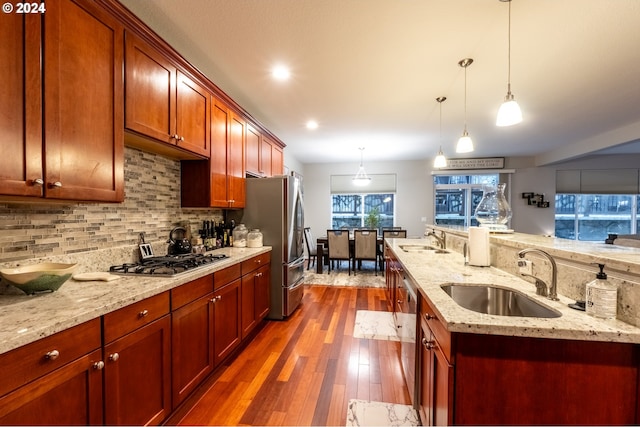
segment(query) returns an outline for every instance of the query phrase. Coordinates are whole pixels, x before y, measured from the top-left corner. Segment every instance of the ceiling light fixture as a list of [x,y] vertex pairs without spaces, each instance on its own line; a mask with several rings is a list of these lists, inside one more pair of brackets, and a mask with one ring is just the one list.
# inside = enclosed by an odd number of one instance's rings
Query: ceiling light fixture
[[317,121],[313,120],[309,120],[306,124],[306,128],[310,130],[314,130],[318,128],[318,124]]
[[500,107],[497,116],[496,125],[501,127],[514,125],[520,123],[522,120],[522,112],[512,93],[511,94],[510,77],[510,63],[511,41],[510,42],[511,34],[511,0],[499,0],[502,2],[509,2],[508,23],[508,82],[507,93],[504,101]]
[[285,81],[289,79],[290,77],[290,72],[288,68],[286,66],[282,65],[276,65],[272,70],[272,74],[273,78],[279,81]]
[[361,152],[361,160],[359,168],[357,173],[352,180],[353,180],[353,184],[357,186],[364,186],[368,185],[371,181],[371,178],[367,176],[363,164],[363,155],[364,147],[360,147],[359,149]]
[[439,139],[440,147],[437,155],[434,160],[433,166],[436,168],[443,168],[447,166],[447,161],[442,151],[442,147],[441,143],[442,139],[442,103],[448,98],[444,97],[439,97],[435,99],[439,104],[440,109],[439,134]]
[[458,141],[456,149],[456,153],[463,153],[472,152],[474,149],[473,142],[468,133],[467,128],[467,72],[466,74],[467,67],[473,63],[473,59],[469,58],[466,58],[459,61],[458,64],[459,66],[464,68],[465,81],[464,98],[464,129],[462,135]]

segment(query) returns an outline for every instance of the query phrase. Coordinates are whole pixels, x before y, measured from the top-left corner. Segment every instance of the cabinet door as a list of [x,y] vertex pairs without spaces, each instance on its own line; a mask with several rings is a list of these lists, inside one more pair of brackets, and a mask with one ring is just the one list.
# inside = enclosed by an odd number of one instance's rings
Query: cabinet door
[[421,320],[421,330],[419,355],[421,368],[419,390],[420,413],[423,425],[453,425],[453,366],[449,364],[434,335],[425,322]]
[[178,309],[172,313],[172,392],[174,408],[188,396],[213,369],[214,363],[213,345],[214,341],[213,326],[214,322],[213,301],[213,292]]
[[126,66],[125,70],[126,86],[125,107],[126,115],[125,124],[126,128],[159,141],[174,144],[173,136],[176,132],[175,118],[176,100],[176,67],[149,45],[131,33],[127,32],[126,37]]
[[177,146],[206,157],[210,157],[210,105],[211,95],[205,88],[178,71],[177,74],[177,90],[176,111]]
[[264,177],[265,176],[269,177],[273,175],[272,170],[272,144],[264,137],[261,142],[261,155],[260,159],[261,173]]
[[256,311],[256,281],[257,271],[253,271],[243,276],[241,282],[241,319],[242,339],[245,339],[246,337],[257,324]]
[[61,0],[47,3],[47,10],[44,16],[44,109],[45,195],[49,198],[117,202],[124,201],[124,169],[123,68],[124,28],[117,20],[89,0]]
[[262,176],[260,165],[261,135],[259,131],[250,125],[247,125],[246,134],[246,172],[252,174]]
[[255,299],[256,319],[259,321],[266,317],[270,310],[270,291],[271,279],[270,275],[271,271],[269,264],[259,268],[256,275],[255,290]]
[[419,409],[422,425],[428,426],[433,424],[433,390],[434,353],[432,350],[431,335],[429,330],[423,322],[421,322],[422,326],[420,330],[419,343],[419,364],[420,368],[418,389],[420,394],[418,399],[419,403]]
[[283,150],[276,146],[277,145],[272,145],[272,176],[281,175],[284,173],[284,159]]
[[241,280],[239,278],[217,290],[214,294],[215,305],[214,310],[214,346],[216,366],[239,345],[241,340],[240,306],[241,302]]
[[91,353],[73,361],[37,380],[27,384],[11,393],[0,398],[0,425],[104,425],[102,404],[103,398],[102,386],[103,382],[101,362],[101,350],[96,350]]
[[3,65],[3,83],[0,87],[0,123],[4,136],[2,144],[3,154],[0,158],[0,194],[39,197],[43,195],[43,186],[34,184],[35,180],[43,180],[42,145],[42,131],[40,55],[40,15],[4,14],[0,32],[0,61]]
[[167,315],[132,332],[104,347],[105,365],[105,423],[115,425],[158,425],[171,413],[171,366],[170,362],[171,350],[171,317]]
[[230,121],[230,130],[228,152],[228,170],[227,168],[229,206],[235,208],[241,208],[245,206],[246,191],[245,182],[245,165],[244,161],[245,133],[246,122],[235,114],[231,112]]
[[229,152],[228,147],[230,115],[228,108],[219,102],[213,104],[211,125],[212,129],[210,167],[210,186],[211,195],[210,199],[211,207],[225,208],[229,206],[228,197],[228,186],[227,165],[229,161]]

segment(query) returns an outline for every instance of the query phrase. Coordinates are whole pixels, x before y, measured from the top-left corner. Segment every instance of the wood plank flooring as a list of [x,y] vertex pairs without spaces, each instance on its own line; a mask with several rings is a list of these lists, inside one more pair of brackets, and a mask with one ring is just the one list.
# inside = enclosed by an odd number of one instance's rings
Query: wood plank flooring
[[181,425],[345,425],[348,399],[360,399],[402,404],[410,404],[400,364],[399,342],[353,338],[353,332],[356,310],[388,311],[384,289],[322,286],[306,286],[303,303],[287,321],[269,321],[255,338],[229,366],[212,380],[192,408],[178,419],[168,421]]

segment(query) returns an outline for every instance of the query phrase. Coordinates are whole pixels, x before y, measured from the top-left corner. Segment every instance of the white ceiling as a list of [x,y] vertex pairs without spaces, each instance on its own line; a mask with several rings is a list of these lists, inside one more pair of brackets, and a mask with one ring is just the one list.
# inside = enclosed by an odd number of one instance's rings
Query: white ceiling
[[[286,150],[301,163],[359,162],[359,147],[364,147],[365,164],[369,161],[433,158],[440,145],[438,95],[449,98],[442,104],[442,149],[448,157],[536,156],[536,164],[548,164],[604,149],[610,152],[640,152],[630,141],[640,140],[640,0],[512,0],[511,71],[512,92],[523,110],[524,122],[510,128],[495,127],[495,116],[507,90],[507,65],[508,3],[490,0],[120,0],[216,84],[288,145]],[[467,127],[477,149],[472,154],[455,155],[455,144],[464,127],[464,71],[457,62],[468,56],[475,61],[467,70]],[[273,81],[268,73],[275,62],[290,65],[293,77],[286,83]],[[311,132],[304,127],[307,120],[317,119],[320,128]]]

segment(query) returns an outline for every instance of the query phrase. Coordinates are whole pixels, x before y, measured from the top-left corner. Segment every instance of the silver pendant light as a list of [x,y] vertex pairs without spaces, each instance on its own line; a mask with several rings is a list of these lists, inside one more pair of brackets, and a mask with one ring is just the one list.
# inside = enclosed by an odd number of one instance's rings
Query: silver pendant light
[[367,176],[363,164],[363,155],[364,147],[360,147],[359,149],[361,152],[361,160],[359,168],[357,173],[352,180],[354,185],[359,186],[366,186],[371,182],[371,178]]
[[442,103],[448,98],[444,97],[439,97],[435,99],[439,104],[440,111],[439,134],[439,139],[440,147],[437,155],[434,160],[433,164],[434,168],[443,168],[447,166],[447,161],[442,151],[441,140],[442,142]]
[[496,125],[501,127],[514,125],[520,123],[522,120],[522,112],[512,93],[511,94],[510,77],[510,63],[511,41],[510,42],[511,34],[511,0],[499,0],[502,2],[506,2],[509,4],[508,15],[508,81],[507,93],[504,102],[500,107],[497,116]]
[[467,128],[467,77],[466,73],[467,67],[473,63],[473,59],[469,58],[466,58],[459,61],[458,64],[459,66],[464,68],[465,72],[465,78],[464,101],[464,128],[463,133],[458,142],[456,148],[456,153],[463,153],[472,152],[474,149],[473,142],[468,133]]

